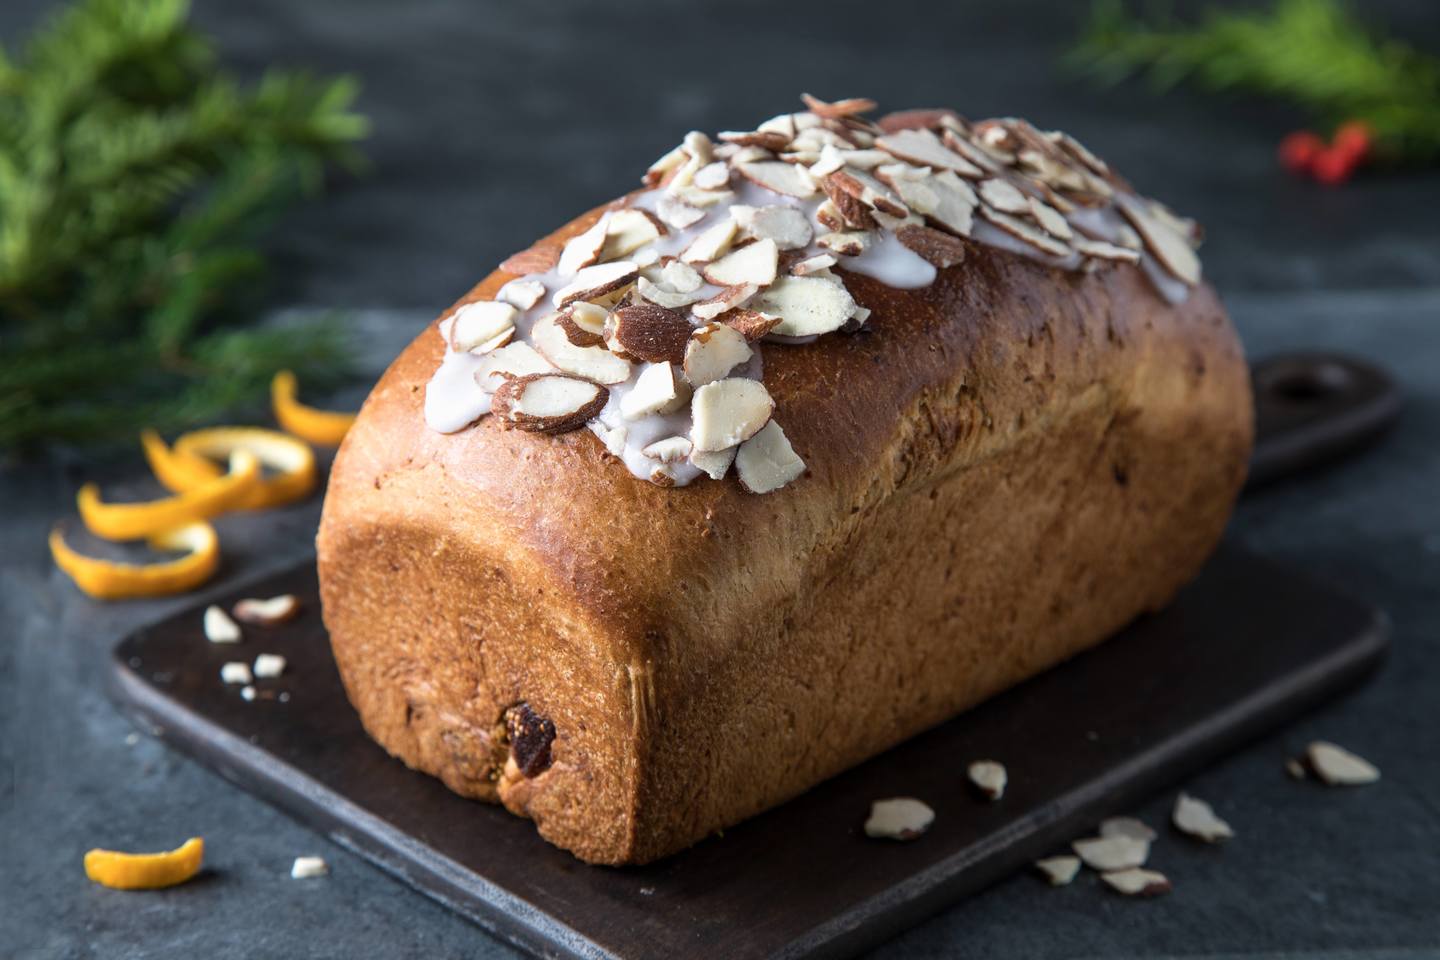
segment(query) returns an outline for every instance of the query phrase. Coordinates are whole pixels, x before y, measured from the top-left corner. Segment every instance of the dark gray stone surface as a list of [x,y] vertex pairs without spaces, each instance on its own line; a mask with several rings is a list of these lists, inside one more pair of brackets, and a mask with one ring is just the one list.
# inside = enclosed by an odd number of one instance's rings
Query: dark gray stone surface
[[[1073,130],[1144,187],[1210,226],[1205,265],[1229,300],[1252,353],[1299,347],[1345,348],[1388,366],[1402,381],[1410,404],[1397,432],[1359,461],[1263,492],[1241,505],[1234,531],[1255,547],[1384,605],[1396,620],[1393,656],[1360,692],[1219,764],[1187,787],[1215,804],[1241,835],[1224,850],[1197,849],[1165,836],[1153,858],[1177,883],[1172,897],[1138,904],[1107,895],[1089,877],[1061,891],[1018,876],[918,927],[877,952],[882,957],[1094,957],[1269,954],[1424,956],[1440,950],[1440,768],[1440,709],[1433,687],[1440,670],[1440,238],[1433,224],[1440,178],[1418,174],[1367,180],[1333,193],[1289,181],[1273,169],[1272,142],[1294,120],[1247,102],[1097,92],[1067,80],[1051,66],[1077,15],[1071,6],[1022,0],[1001,5],[700,3],[468,5],[437,2],[202,3],[198,17],[220,35],[228,57],[248,70],[272,60],[360,72],[377,129],[372,176],[340,187],[296,218],[277,241],[277,302],[392,308],[355,315],[356,332],[377,368],[421,324],[510,251],[589,204],[620,192],[685,129],[737,127],[792,106],[792,92],[874,95],[889,107],[947,102],[975,115],[1018,113]],[[146,736],[127,745],[130,728],[101,692],[109,648],[122,633],[195,598],[104,606],[85,601],[50,565],[42,540],[54,518],[69,514],[82,470],[53,462],[0,471],[0,856],[0,957],[172,957],[187,949],[211,957],[502,957],[510,950]],[[195,833],[208,838],[207,872],[200,881],[163,895],[116,894],[85,882],[79,860],[90,845],[160,849]],[[318,506],[312,502],[262,516],[222,518],[226,583],[285,565],[308,553]],[[1285,779],[1280,761],[1313,737],[1346,744],[1381,765],[1386,779],[1364,790],[1328,791]],[[1435,44],[1440,27],[1427,5],[1389,3],[1389,22],[1416,42]],[[8,0],[0,9],[0,36],[10,39],[48,3]],[[291,882],[288,864],[300,853],[324,854],[334,870],[324,881]],[[1162,796],[1138,812],[1159,823],[1170,799]],[[139,460],[104,468],[119,479],[138,475]]]

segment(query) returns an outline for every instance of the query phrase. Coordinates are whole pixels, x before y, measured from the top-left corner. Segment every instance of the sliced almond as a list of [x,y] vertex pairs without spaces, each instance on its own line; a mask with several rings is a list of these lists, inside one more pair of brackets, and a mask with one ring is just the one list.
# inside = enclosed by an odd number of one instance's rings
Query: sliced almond
[[979,201],[969,184],[947,170],[931,176],[925,183],[935,193],[938,202],[934,210],[928,212],[925,217],[932,223],[958,236],[968,237],[971,232],[974,211]]
[[875,145],[901,160],[917,165],[950,170],[969,178],[981,178],[985,172],[968,160],[946,147],[935,133],[927,129],[906,129],[887,134],[875,140]]
[[934,812],[929,806],[914,798],[903,797],[879,800],[872,803],[870,814],[864,825],[864,831],[868,837],[907,841],[916,839],[929,829],[935,818]]
[[683,367],[686,378],[692,386],[698,386],[724,378],[736,367],[749,361],[753,354],[744,335],[732,327],[719,322],[713,322],[694,330],[685,349]]
[[561,314],[570,318],[577,327],[591,334],[602,336],[609,317],[609,311],[599,305],[583,301],[574,301],[565,307]]
[[1137,818],[1125,816],[1106,818],[1099,826],[1099,832],[1102,837],[1106,837],[1118,835],[1126,836],[1149,843],[1155,840],[1158,835],[1155,830]]
[[555,367],[526,342],[513,342],[488,354],[473,376],[480,388],[490,392],[497,391],[507,378],[553,371]]
[[784,336],[802,337],[827,333],[840,328],[855,312],[856,304],[844,286],[823,278],[811,276],[791,277],[779,278],[756,296],[750,308],[765,314],[780,317],[781,321],[771,332]]
[[789,114],[782,114],[771,118],[760,124],[756,129],[761,132],[783,134],[789,141],[798,133],[793,115]]
[[759,340],[772,331],[780,322],[780,318],[744,308],[734,308],[718,315],[715,322],[722,323],[736,331],[748,342],[752,343]]
[[1073,239],[1074,233],[1067,219],[1057,210],[1035,197],[1029,197],[1028,202],[1029,209],[1034,218],[1044,230],[1053,236],[1063,240]]
[[537,280],[513,280],[502,286],[496,293],[496,299],[505,302],[522,311],[528,310],[535,306],[545,295],[545,285]]
[[672,309],[682,308],[703,299],[704,295],[697,290],[689,292],[678,292],[665,286],[653,283],[644,277],[639,277],[636,288],[641,298],[663,308]]
[[634,281],[638,275],[638,266],[629,260],[584,267],[576,272],[570,283],[556,292],[552,298],[552,303],[558,308],[576,300],[595,300],[604,295],[621,289]]
[[963,241],[947,233],[926,226],[904,226],[894,234],[902,245],[936,267],[942,269],[961,263],[966,256],[966,245]]
[[596,347],[604,344],[603,335],[589,328],[588,310],[583,314],[587,319],[584,325],[576,319],[578,311],[571,309],[581,304],[589,308],[599,309],[608,318],[608,312],[581,301],[577,301],[558,313],[555,322],[565,334],[568,341],[576,347]]
[[706,229],[690,243],[680,255],[682,261],[688,263],[703,263],[718,260],[728,251],[737,231],[737,226],[733,218],[728,216]]
[[694,186],[708,190],[716,190],[728,187],[730,174],[729,168],[724,162],[712,162],[696,172],[692,180]]
[[1162,895],[1171,891],[1172,886],[1168,878],[1156,871],[1134,868],[1130,868],[1102,873],[1102,880],[1118,892],[1127,896],[1150,897]]
[[1333,786],[1342,785],[1361,785],[1373,783],[1379,780],[1381,775],[1377,767],[1355,754],[1335,744],[1324,741],[1315,741],[1308,745],[1305,756],[1308,767],[1323,783]]
[[558,315],[551,314],[538,320],[531,332],[531,341],[538,352],[559,370],[603,384],[618,384],[630,378],[630,363],[601,346],[580,347],[573,344],[558,323]]
[[838,263],[835,257],[829,254],[820,254],[794,263],[789,270],[792,275],[802,276],[824,270],[834,266]]
[[763,239],[733,250],[723,257],[708,264],[701,271],[707,281],[720,286],[735,286],[743,284],[768,285],[776,279],[778,260],[778,250],[776,242],[771,239]]
[[448,326],[450,346],[457,352],[468,352],[494,339],[513,327],[519,312],[512,304],[493,301],[477,301],[463,305],[455,312]]
[[263,653],[256,656],[253,665],[253,676],[258,679],[271,679],[281,676],[284,672],[287,661],[284,656],[271,653]]
[[1064,855],[1043,859],[1035,862],[1035,867],[1044,875],[1051,886],[1062,886],[1071,883],[1078,873],[1082,863],[1078,857]]
[[864,252],[872,243],[872,233],[868,231],[858,231],[850,231],[834,232],[823,235],[816,240],[816,244],[834,254],[844,256],[857,256]]
[[692,465],[706,473],[711,479],[719,480],[724,478],[736,456],[737,447],[732,447],[721,451],[705,452],[694,450],[690,453],[689,460]]
[[925,168],[917,168],[901,163],[889,163],[876,168],[875,176],[890,187],[911,212],[923,215],[931,215],[940,205],[941,197],[930,184],[930,172]]
[[706,190],[692,186],[687,186],[676,189],[672,196],[677,200],[689,206],[704,209],[733,201],[735,194],[729,190]]
[[735,460],[738,477],[743,488],[750,493],[765,494],[785,486],[804,473],[805,464],[795,451],[778,423],[772,419],[753,436],[739,445]]
[[1012,214],[1027,214],[1031,211],[1028,202],[1029,198],[1011,183],[1004,179],[992,178],[980,181],[976,189],[980,198],[996,210]]
[[816,184],[803,167],[779,161],[769,162],[737,163],[737,168],[741,175],[752,182],[772,192],[801,199],[806,199],[816,194]]
[[1060,131],[1053,131],[1047,135],[1050,139],[1073,157],[1079,160],[1098,175],[1103,177],[1109,175],[1109,168],[1107,164],[1072,136]]
[[587,426],[600,440],[608,454],[617,458],[622,457],[626,444],[629,429],[623,424],[613,428],[606,427],[600,420],[595,419],[588,422]]
[[822,118],[839,118],[874,111],[877,107],[876,101],[864,98],[849,98],[831,102],[821,100],[807,93],[802,93],[800,97],[809,111]]
[[693,329],[688,319],[681,313],[652,304],[642,302],[618,309],[612,313],[607,340],[614,351],[628,358],[654,363],[667,362],[679,364],[683,361],[687,345]]
[[223,683],[235,685],[247,685],[252,683],[254,678],[249,664],[241,661],[231,661],[223,664],[220,673],[221,679]]
[[967,767],[967,775],[970,781],[981,794],[991,800],[1002,799],[1008,780],[1007,771],[1002,764],[989,760],[974,761]]
[[301,607],[299,599],[294,594],[286,594],[266,599],[250,598],[239,600],[233,607],[234,617],[243,622],[269,627],[291,620],[298,615]]
[[1089,257],[1117,262],[1138,263],[1140,258],[1137,250],[1103,241],[1099,241],[1077,236],[1070,242],[1075,250]]
[[743,284],[738,286],[725,288],[711,298],[697,302],[691,309],[692,315],[701,320],[711,320],[728,311],[744,305],[754,297],[760,288],[755,284]]
[[1072,849],[1090,868],[1103,872],[1142,866],[1148,857],[1150,846],[1148,841],[1121,834],[1114,834],[1107,837],[1091,838],[1072,842]]
[[853,189],[857,184],[860,189],[859,200],[875,211],[898,217],[907,216],[910,212],[906,206],[890,189],[885,183],[865,171],[847,167],[844,171],[846,178],[843,182],[846,189]]
[[741,378],[728,378],[703,385],[695,390],[691,402],[693,424],[692,436],[696,449],[705,452],[714,452],[743,442],[753,436],[769,421],[774,409],[774,401],[760,381]]
[[564,277],[572,276],[582,269],[598,262],[606,241],[609,217],[609,213],[601,215],[598,220],[583,232],[573,237],[565,243],[557,267],[559,274]]
[[769,151],[779,151],[785,149],[790,142],[790,138],[780,132],[758,131],[723,131],[717,136],[724,142],[743,146],[756,147]]
[[705,217],[704,209],[692,205],[677,197],[664,195],[656,203],[656,214],[667,226],[679,230],[687,229]]
[[608,399],[608,390],[595,382],[564,374],[551,373],[527,375],[508,380],[494,393],[491,412],[509,424],[526,431],[549,433],[559,433],[579,428],[599,414]]
[[658,413],[668,412],[688,398],[689,394],[685,384],[681,382],[674,366],[666,361],[649,365],[644,368],[632,386],[620,399],[620,412],[626,420],[636,420]]
[[1013,216],[983,205],[979,208],[986,220],[1013,236],[1042,252],[1055,257],[1065,257],[1072,253],[1072,248],[1029,223]]
[[536,245],[506,259],[498,266],[501,271],[519,276],[545,274],[556,267],[561,252],[552,245]]
[[1288,776],[1296,780],[1304,780],[1307,776],[1306,767],[1301,761],[1295,758],[1288,758],[1285,763],[1284,767]]
[[842,231],[846,229],[847,225],[839,210],[834,203],[827,199],[815,209],[814,216],[817,223],[831,231]]
[[683,146],[677,146],[650,165],[645,174],[644,181],[647,185],[654,186],[660,184],[664,179],[682,166],[688,158]]
[[870,207],[860,198],[864,192],[864,186],[846,171],[840,170],[829,174],[821,180],[821,186],[847,227],[854,230],[866,230],[874,228],[875,224]]
[[1177,828],[1187,834],[1209,843],[1215,843],[1229,839],[1234,836],[1234,832],[1227,822],[1217,816],[1208,802],[1190,796],[1182,792],[1177,798],[1172,814],[1172,821]]
[[971,142],[967,135],[954,129],[946,128],[940,133],[942,142],[945,146],[966,159],[979,168],[988,173],[994,173],[1002,170],[1007,166],[985,150]]
[[661,269],[660,280],[671,288],[679,292],[686,293],[698,290],[704,283],[703,279],[699,272],[689,265],[679,260],[670,260]]
[[611,212],[609,216],[605,237],[600,255],[602,261],[614,260],[632,253],[653,242],[668,231],[656,216],[638,208],[627,208]]
[[808,219],[803,211],[793,206],[777,205],[758,207],[735,205],[730,211],[743,235],[758,240],[773,240],[779,250],[801,249],[808,245],[813,235],[813,230]]
[[[822,148],[818,157],[809,163],[808,170],[811,177],[818,182],[830,174],[842,170],[846,165],[844,153],[837,147],[832,144],[825,144]],[[784,159],[802,159],[802,155],[798,154],[784,155]]]
[[242,637],[241,628],[222,608],[216,605],[207,606],[202,619],[204,634],[211,643],[225,644],[238,643]]
[[688,438],[680,436],[674,436],[654,442],[642,448],[641,453],[647,457],[667,464],[685,460],[690,454],[693,448],[693,444]]
[[1141,202],[1121,193],[1116,199],[1118,207],[1144,239],[1147,247],[1168,271],[1190,286],[1198,284],[1201,279],[1201,263],[1187,240],[1156,217]]

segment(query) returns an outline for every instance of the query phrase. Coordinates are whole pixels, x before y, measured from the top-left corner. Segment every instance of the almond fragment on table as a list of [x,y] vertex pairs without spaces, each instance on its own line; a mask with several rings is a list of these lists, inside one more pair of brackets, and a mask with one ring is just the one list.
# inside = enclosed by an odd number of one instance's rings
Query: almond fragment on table
[[1217,816],[1210,805],[1206,802],[1182,792],[1177,798],[1172,814],[1172,822],[1180,831],[1208,843],[1217,843],[1234,837],[1234,831],[1227,822]]
[[235,685],[247,685],[253,682],[253,677],[249,663],[237,661],[231,661],[222,665],[220,676],[223,683]]
[[234,617],[242,622],[265,626],[273,626],[287,621],[297,616],[300,610],[300,601],[294,594],[285,594],[266,599],[258,598],[248,598],[237,601],[233,608]]
[[1099,832],[1101,837],[1106,837],[1118,835],[1126,836],[1149,843],[1154,841],[1158,835],[1155,830],[1137,818],[1125,816],[1118,816],[1105,819],[1100,823]]
[[1081,859],[1075,856],[1063,855],[1043,859],[1035,862],[1034,866],[1044,875],[1051,886],[1062,886],[1071,883],[1081,868]]
[[1092,869],[1103,872],[1142,866],[1148,857],[1150,842],[1121,834],[1114,834],[1107,837],[1088,838],[1072,843],[1072,850]]
[[287,661],[283,655],[267,653],[258,654],[253,665],[253,671],[254,677],[264,679],[277,677],[283,674]]
[[967,772],[970,781],[982,795],[991,800],[998,800],[1002,798],[1008,781],[1007,769],[1000,763],[990,760],[973,761],[968,767]]
[[291,870],[291,879],[305,879],[321,877],[329,873],[328,863],[320,856],[301,856],[294,859]]
[[1171,891],[1172,885],[1166,876],[1155,871],[1133,867],[1103,873],[1102,878],[1110,887],[1123,895],[1137,897],[1150,897],[1162,895]]
[[1335,744],[1325,741],[1315,741],[1308,745],[1305,757],[1309,770],[1328,786],[1350,786],[1371,784],[1381,779],[1379,769],[1361,757]]
[[210,605],[205,611],[203,617],[203,628],[205,635],[210,642],[220,644],[238,643],[242,638],[241,628],[222,608],[216,605]]

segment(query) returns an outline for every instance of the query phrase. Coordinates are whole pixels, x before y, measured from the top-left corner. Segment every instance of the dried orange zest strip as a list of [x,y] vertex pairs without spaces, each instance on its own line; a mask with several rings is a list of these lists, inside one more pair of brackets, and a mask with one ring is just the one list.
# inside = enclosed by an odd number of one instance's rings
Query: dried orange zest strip
[[178,559],[151,564],[135,564],[102,560],[81,555],[67,545],[59,526],[51,531],[49,545],[56,564],[89,596],[104,600],[167,595],[186,591],[208,581],[219,565],[219,541],[214,529],[207,522],[198,521],[149,537],[150,546],[158,550],[186,550],[187,555]]
[[237,450],[247,450],[256,456],[262,464],[276,471],[274,475],[262,478],[257,487],[237,505],[246,509],[259,509],[281,505],[303,498],[315,488],[317,478],[314,453],[310,446],[293,436],[268,429],[240,427],[217,427],[190,432],[177,438],[171,451],[173,456],[181,458],[203,458],[222,462]]
[[276,419],[284,430],[314,444],[332,446],[339,444],[355,421],[355,414],[326,411],[303,405],[298,400],[298,386],[296,376],[289,370],[277,373],[271,384],[272,405]]
[[202,865],[204,848],[203,840],[195,836],[173,851],[149,854],[134,854],[93,848],[85,854],[84,863],[86,874],[93,881],[107,887],[124,890],[155,889],[178,885],[194,877]]
[[183,493],[224,475],[220,466],[202,457],[184,456],[173,451],[155,430],[144,430],[140,436],[146,458],[153,473],[160,484],[173,493]]
[[204,520],[236,507],[253,494],[261,482],[260,462],[251,451],[240,449],[232,453],[229,473],[202,483],[185,492],[153,501],[130,503],[106,503],[101,500],[98,486],[92,483],[84,485],[77,496],[78,510],[87,528],[96,535],[109,540],[133,540],[199,520]]

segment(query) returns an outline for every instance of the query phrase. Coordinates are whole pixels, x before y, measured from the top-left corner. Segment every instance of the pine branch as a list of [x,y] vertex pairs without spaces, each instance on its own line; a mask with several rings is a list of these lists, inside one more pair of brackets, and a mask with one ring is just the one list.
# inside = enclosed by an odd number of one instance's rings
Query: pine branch
[[1331,126],[1352,119],[1364,120],[1376,133],[1381,150],[1399,160],[1431,161],[1440,156],[1440,61],[1393,39],[1378,38],[1337,0],[1279,0],[1269,13],[1236,13],[1214,10],[1193,26],[1170,22],[1153,27],[1128,16],[1118,0],[1103,0],[1095,5],[1089,26],[1068,62],[1111,84],[1134,74],[1145,74],[1158,91],[1189,81],[1215,91],[1251,91],[1295,102]]
[[252,316],[265,262],[255,247],[282,211],[321,184],[327,165],[360,166],[355,143],[367,134],[367,120],[351,109],[359,88],[353,80],[271,70],[248,91],[217,68],[212,43],[186,26],[187,0],[79,0],[33,37],[17,58],[0,49],[0,449],[53,442],[114,439],[145,423],[175,429],[262,399],[269,377],[279,367],[298,367],[312,376],[345,367],[334,324],[280,334],[231,326]]

